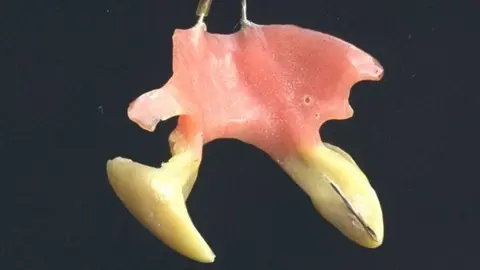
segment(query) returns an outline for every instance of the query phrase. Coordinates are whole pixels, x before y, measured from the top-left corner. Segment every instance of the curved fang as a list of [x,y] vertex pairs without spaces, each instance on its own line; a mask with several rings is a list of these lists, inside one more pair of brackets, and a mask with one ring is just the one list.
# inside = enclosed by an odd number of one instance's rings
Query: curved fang
[[382,244],[384,235],[383,215],[380,203],[376,193],[365,175],[357,165],[351,156],[338,147],[325,143],[320,143],[311,149],[300,151],[280,164],[292,178],[309,196],[318,212],[328,221],[350,239],[362,246],[370,248],[376,248]]
[[151,167],[120,157],[108,161],[107,166],[108,178],[115,192],[127,208],[142,224],[167,245],[181,254],[194,260],[205,263],[210,263],[214,261],[215,255],[195,227],[188,213],[185,202],[197,177],[198,168],[201,160],[192,153],[187,151],[174,156],[160,168]]

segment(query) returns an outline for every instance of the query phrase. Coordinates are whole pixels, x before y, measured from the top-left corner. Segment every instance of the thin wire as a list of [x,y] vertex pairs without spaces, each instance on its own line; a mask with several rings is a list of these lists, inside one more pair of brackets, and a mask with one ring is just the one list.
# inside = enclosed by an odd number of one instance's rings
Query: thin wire
[[242,26],[242,27],[246,27],[254,25],[254,24],[247,19],[247,2],[246,0],[242,0],[241,3],[241,18],[240,22]]
[[197,7],[196,14],[199,17],[198,22],[199,23],[203,23],[205,17],[207,17],[210,9],[211,3],[212,5],[213,0],[199,0],[199,3]]
[[247,16],[247,4],[246,0],[242,0],[241,5],[242,6],[241,13],[241,20],[242,22],[246,22],[248,21]]

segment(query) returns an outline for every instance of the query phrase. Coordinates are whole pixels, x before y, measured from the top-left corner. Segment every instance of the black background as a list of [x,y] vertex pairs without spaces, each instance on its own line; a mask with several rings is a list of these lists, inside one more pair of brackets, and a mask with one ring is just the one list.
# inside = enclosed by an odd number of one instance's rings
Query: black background
[[[169,158],[167,138],[175,123],[175,118],[160,124],[154,133],[145,132],[127,119],[127,104],[141,94],[162,85],[171,76],[171,36],[175,28],[188,28],[195,23],[196,0],[91,1],[1,1],[1,26],[0,145],[2,175],[0,181],[0,269],[102,269],[391,269],[479,269],[480,214],[477,134],[479,102],[477,40],[479,36],[478,1],[445,1],[423,0],[385,1],[311,0],[283,1],[265,0],[249,1],[249,19],[260,24],[294,24],[339,36],[377,57],[387,72],[380,83],[361,82],[352,89],[351,103],[356,113],[350,120],[329,122],[321,130],[322,138],[341,147],[354,156],[379,194],[385,217],[385,242],[378,250],[368,250],[355,245],[328,224],[316,213],[307,197],[268,156],[252,147],[233,140],[215,141],[206,147],[198,181],[188,201],[190,213],[199,230],[218,256],[212,265],[195,263],[173,252],[156,239],[130,215],[108,185],[105,173],[105,160],[121,155],[153,166]],[[240,1],[214,0],[208,22],[210,32],[232,33],[239,19]]]

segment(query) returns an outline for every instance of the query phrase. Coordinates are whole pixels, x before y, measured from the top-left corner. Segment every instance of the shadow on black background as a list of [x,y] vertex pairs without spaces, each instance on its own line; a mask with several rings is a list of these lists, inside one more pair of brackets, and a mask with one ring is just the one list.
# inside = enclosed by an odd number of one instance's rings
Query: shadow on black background
[[[381,83],[360,83],[353,87],[351,102],[356,114],[350,120],[331,122],[322,128],[322,139],[341,146],[353,155],[369,177],[383,204],[386,230],[384,246],[374,251],[356,246],[318,216],[306,196],[269,157],[251,146],[228,140],[217,141],[207,146],[198,181],[188,203],[193,220],[216,254],[216,262],[211,265],[198,264],[176,254],[156,239],[130,215],[108,185],[105,173],[105,160],[121,155],[153,166],[169,158],[167,136],[176,123],[174,119],[161,124],[154,133],[145,132],[127,119],[126,110],[129,102],[144,92],[161,86],[171,75],[171,36],[175,28],[186,28],[195,24],[196,1],[99,1],[20,1],[2,4],[2,74],[0,146],[3,172],[0,187],[0,269],[330,269],[478,269],[479,212],[478,191],[478,149],[474,141],[479,112],[476,56],[479,20],[475,13],[480,6],[476,1],[308,1],[249,1],[249,18],[259,24],[290,23],[332,34],[351,42],[375,56],[387,70]],[[240,1],[215,0],[208,22],[210,32],[231,33],[238,21]]]

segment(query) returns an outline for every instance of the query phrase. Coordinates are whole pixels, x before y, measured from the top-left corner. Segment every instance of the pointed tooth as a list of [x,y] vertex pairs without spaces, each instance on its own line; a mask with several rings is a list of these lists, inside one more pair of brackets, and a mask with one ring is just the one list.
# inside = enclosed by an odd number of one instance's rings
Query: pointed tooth
[[188,213],[185,202],[196,179],[200,160],[196,160],[190,153],[182,153],[173,157],[160,168],[150,167],[124,158],[118,157],[107,162],[107,172],[109,181],[117,195],[128,209],[140,222],[169,247],[189,258],[206,264],[214,261],[215,255],[195,227]]
[[284,169],[293,179],[310,197],[317,211],[328,221],[336,227],[347,237],[364,247],[375,248],[382,244],[384,235],[383,213],[378,196],[365,175],[348,153],[336,146],[322,143],[310,149],[304,149],[286,159],[281,165]]

